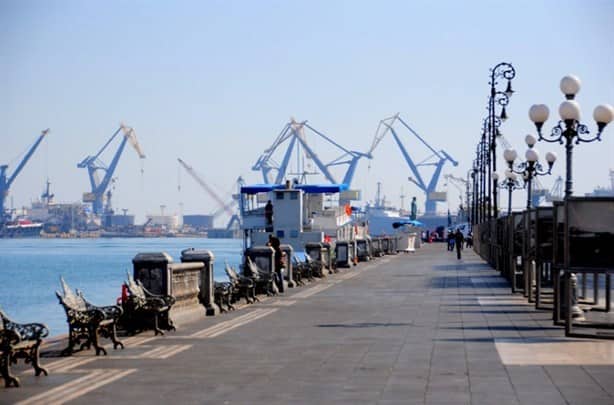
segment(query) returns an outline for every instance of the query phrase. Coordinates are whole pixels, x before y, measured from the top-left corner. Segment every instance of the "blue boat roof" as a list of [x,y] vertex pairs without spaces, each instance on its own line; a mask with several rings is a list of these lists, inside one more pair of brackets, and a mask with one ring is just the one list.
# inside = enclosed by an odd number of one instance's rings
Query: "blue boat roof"
[[251,185],[246,185],[241,187],[241,194],[255,194],[263,192],[269,192],[275,189],[284,189],[286,185],[276,184],[255,184]]
[[[306,193],[338,193],[348,189],[348,185],[344,183],[338,184],[300,184],[292,186],[296,189],[299,189]],[[278,190],[285,189],[285,185],[279,184],[256,184],[252,185],[241,186],[241,194],[254,194],[273,191],[274,190]]]

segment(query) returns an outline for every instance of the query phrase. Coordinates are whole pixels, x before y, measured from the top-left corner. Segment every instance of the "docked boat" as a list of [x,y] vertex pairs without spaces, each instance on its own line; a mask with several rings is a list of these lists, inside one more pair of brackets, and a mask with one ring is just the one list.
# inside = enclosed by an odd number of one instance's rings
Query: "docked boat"
[[[366,223],[354,219],[350,204],[339,204],[339,194],[348,188],[346,184],[330,184],[320,185],[298,184],[294,185],[289,183],[284,185],[260,184],[242,186],[240,202],[245,249],[266,244],[269,234],[273,234],[284,244],[290,245],[296,251],[303,251],[306,244],[310,243],[333,242],[339,240],[349,241],[366,236]],[[264,210],[268,201],[272,206],[272,214],[269,218]]]
[[23,218],[15,221],[6,223],[0,230],[0,237],[11,238],[39,237],[43,228],[43,223],[38,222],[34,222],[28,219]]

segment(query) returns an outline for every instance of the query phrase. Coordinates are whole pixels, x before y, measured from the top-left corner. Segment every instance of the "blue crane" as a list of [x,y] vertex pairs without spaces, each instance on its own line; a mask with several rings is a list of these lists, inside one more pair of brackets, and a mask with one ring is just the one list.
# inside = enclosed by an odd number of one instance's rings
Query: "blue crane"
[[0,165],[0,226],[6,222],[7,216],[5,212],[5,200],[8,195],[10,187],[31,157],[43,139],[48,134],[49,130],[45,128],[35,142],[30,148],[25,155],[11,176],[7,178],[6,172],[8,168],[8,165]]
[[[76,166],[79,168],[87,168],[92,192],[83,194],[83,202],[91,202],[93,205],[93,214],[98,215],[103,214],[103,200],[106,193],[107,199],[107,207],[110,207],[111,191],[107,189],[112,180],[113,174],[116,168],[126,143],[129,141],[138,154],[139,158],[144,159],[145,157],[139,145],[133,128],[121,125],[110,138],[94,156],[88,156]],[[123,138],[108,168],[100,159],[100,156],[110,144],[121,132],[123,134]],[[103,174],[100,180],[99,172]]]
[[[264,183],[269,184],[282,184],[287,175],[300,175],[300,182],[304,184],[307,175],[315,175],[319,172],[309,171],[305,164],[305,160],[311,160],[328,182],[335,184],[344,183],[350,187],[358,161],[362,158],[367,156],[367,154],[346,149],[324,134],[315,129],[305,121],[299,122],[291,119],[284,127],[271,146],[259,157],[251,170],[261,171]],[[329,162],[324,162],[307,142],[305,135],[306,128],[340,151],[341,155]],[[345,174],[338,182],[330,168],[342,165],[348,165]],[[289,142],[280,164],[275,161],[273,155],[285,142]],[[290,161],[296,155],[297,168],[295,173],[288,173]]]
[[[397,114],[396,115],[382,120],[379,123],[373,143],[367,155],[371,159],[374,150],[389,131],[393,137],[413,175],[407,179],[415,184],[426,194],[425,211],[427,215],[432,215],[436,213],[436,202],[443,200],[436,192],[436,188],[444,164],[449,161],[456,167],[459,163],[443,150],[438,151],[433,148]],[[408,153],[394,127],[395,122],[399,122],[425,146],[433,154],[426,159],[416,164]],[[425,181],[418,168],[426,166],[430,166],[434,167],[434,171],[429,182]]]

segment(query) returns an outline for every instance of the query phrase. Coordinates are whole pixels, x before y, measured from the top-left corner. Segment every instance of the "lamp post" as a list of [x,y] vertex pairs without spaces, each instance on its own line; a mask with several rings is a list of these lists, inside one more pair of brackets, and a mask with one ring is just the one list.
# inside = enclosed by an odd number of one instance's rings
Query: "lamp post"
[[[510,63],[502,62],[491,69],[490,83],[490,93],[488,109],[487,127],[488,141],[488,177],[487,181],[488,187],[488,198],[487,203],[488,207],[487,218],[491,219],[494,211],[495,218],[498,214],[497,199],[497,187],[493,185],[492,173],[497,172],[496,157],[496,139],[499,133],[498,129],[502,122],[508,118],[506,108],[513,93],[511,82],[515,75],[515,69]],[[497,90],[498,80],[499,78],[507,79],[507,84],[504,91]],[[495,109],[498,104],[502,108],[498,116]]]
[[505,174],[505,178],[498,186],[503,189],[507,188],[508,192],[508,203],[507,216],[511,215],[512,207],[512,191],[523,188],[524,184],[516,173],[509,169],[506,169]]
[[[575,76],[569,75],[562,78],[560,82],[560,88],[567,99],[559,105],[559,113],[561,120],[552,129],[550,135],[542,136],[542,127],[549,115],[549,108],[543,104],[537,104],[530,107],[529,116],[536,126],[540,141],[565,143],[566,159],[566,177],[564,198],[566,199],[572,196],[573,192],[572,169],[572,163],[573,143],[578,144],[582,142],[589,143],[597,140],[600,141],[603,130],[614,118],[614,108],[607,104],[599,105],[594,109],[593,116],[597,126],[597,131],[595,137],[589,137],[590,132],[585,124],[580,123],[580,106],[574,98],[581,88],[581,81]],[[583,312],[577,304],[577,276],[573,273],[567,273],[572,291],[572,306],[571,311],[573,317],[583,317]]]
[[478,217],[478,200],[477,202],[478,194],[478,169],[477,158],[473,163],[471,171],[472,186],[473,190],[472,195],[472,226],[478,223],[477,219]]
[[580,106],[575,99],[575,95],[579,92],[581,83],[579,79],[571,74],[562,78],[560,84],[560,88],[567,99],[559,105],[559,112],[561,119],[548,136],[542,136],[542,127],[549,115],[549,110],[547,106],[543,104],[537,104],[532,106],[529,111],[530,119],[534,122],[538,132],[540,141],[553,142],[557,142],[561,144],[565,144],[566,156],[566,167],[565,200],[573,194],[572,169],[572,161],[573,143],[578,144],[582,142],[589,143],[598,140],[600,141],[602,132],[606,125],[611,122],[614,117],[614,109],[611,105],[605,104],[597,106],[594,110],[593,115],[597,125],[597,131],[595,136],[591,137],[584,137],[590,134],[588,127],[580,122]]
[[479,196],[478,200],[479,204],[478,223],[480,223],[484,221],[486,217],[486,188],[487,154],[486,144],[487,145],[485,134],[482,135],[482,141],[478,145],[477,151],[478,171],[478,183],[479,181],[478,190]]
[[548,166],[547,171],[539,161],[539,153],[534,147],[537,140],[534,136],[529,134],[525,138],[525,142],[529,148],[525,154],[526,162],[521,162],[514,167],[514,162],[518,156],[514,149],[506,149],[504,152],[504,158],[508,164],[509,170],[513,173],[522,175],[527,189],[527,209],[531,208],[531,194],[532,180],[534,177],[551,174],[552,167],[557,158],[555,153],[549,151],[546,155],[546,159]]

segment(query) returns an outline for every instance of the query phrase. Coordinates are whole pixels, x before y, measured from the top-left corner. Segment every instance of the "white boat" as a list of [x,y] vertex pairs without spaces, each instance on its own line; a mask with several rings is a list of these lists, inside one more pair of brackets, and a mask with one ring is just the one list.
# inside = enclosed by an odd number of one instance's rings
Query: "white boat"
[[12,238],[31,237],[39,237],[43,228],[43,223],[38,222],[34,222],[28,219],[22,218],[14,222],[10,222],[4,225],[0,230],[0,237]]

